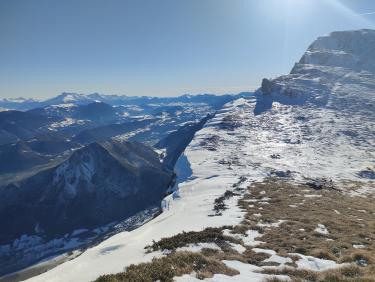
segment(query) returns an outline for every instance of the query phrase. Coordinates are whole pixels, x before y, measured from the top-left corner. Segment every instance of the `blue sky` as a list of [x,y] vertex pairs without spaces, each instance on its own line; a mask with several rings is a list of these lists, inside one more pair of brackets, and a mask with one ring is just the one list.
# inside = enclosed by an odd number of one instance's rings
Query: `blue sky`
[[375,28],[375,1],[371,0],[157,0],[22,0],[0,0],[0,97],[33,97],[44,98],[54,96],[64,91],[83,93],[93,93],[164,96],[173,96],[188,93],[234,93],[256,88],[263,77],[272,77],[288,73],[307,47],[317,36],[326,34],[332,31],[363,28]]

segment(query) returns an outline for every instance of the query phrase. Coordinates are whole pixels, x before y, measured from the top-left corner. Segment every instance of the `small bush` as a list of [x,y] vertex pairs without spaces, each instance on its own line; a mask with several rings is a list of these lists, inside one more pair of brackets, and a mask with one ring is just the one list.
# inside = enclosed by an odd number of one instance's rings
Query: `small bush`
[[335,261],[337,258],[329,251],[325,249],[315,249],[311,251],[311,255],[318,258],[323,259],[331,260]]
[[350,277],[352,278],[359,277],[363,275],[363,272],[361,268],[355,265],[349,265],[351,266],[343,267],[337,270],[341,273],[339,274],[341,274],[346,277]]
[[223,228],[207,228],[202,231],[194,232],[196,231],[187,232],[183,232],[171,237],[167,238],[163,238],[157,242],[153,242],[152,246],[148,246],[144,247],[149,251],[168,250],[174,250],[177,248],[185,246],[189,244],[206,243],[215,243],[220,244],[226,241],[236,243],[240,242],[232,237],[223,235],[222,232]]
[[264,279],[264,282],[286,282],[290,280],[285,280],[275,277],[270,277],[272,278],[268,278]]
[[221,214],[221,211],[223,211],[227,209],[227,207],[224,202],[224,201],[229,199],[230,198],[234,196],[239,195],[229,190],[227,190],[223,195],[215,199],[214,203],[214,207],[213,209],[217,215]]

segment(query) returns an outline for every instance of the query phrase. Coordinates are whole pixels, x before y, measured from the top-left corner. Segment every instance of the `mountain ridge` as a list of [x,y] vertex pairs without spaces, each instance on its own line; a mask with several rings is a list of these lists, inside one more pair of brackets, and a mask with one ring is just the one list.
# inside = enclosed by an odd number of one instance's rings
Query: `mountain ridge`
[[177,102],[188,103],[192,102],[196,103],[201,102],[214,102],[217,98],[218,106],[223,105],[223,103],[219,100],[228,101],[234,97],[247,95],[251,92],[245,92],[237,94],[226,94],[222,95],[208,94],[199,94],[195,95],[185,94],[180,96],[174,97],[141,96],[114,95],[98,94],[99,93],[86,94],[70,93],[64,92],[54,97],[53,97],[42,100],[21,98],[6,98],[0,99],[0,107],[5,109],[22,110],[29,110],[37,108],[41,108],[54,105],[62,105],[67,104],[84,105],[95,102],[103,102],[112,105],[118,105],[127,104],[140,105],[154,103],[170,103]]

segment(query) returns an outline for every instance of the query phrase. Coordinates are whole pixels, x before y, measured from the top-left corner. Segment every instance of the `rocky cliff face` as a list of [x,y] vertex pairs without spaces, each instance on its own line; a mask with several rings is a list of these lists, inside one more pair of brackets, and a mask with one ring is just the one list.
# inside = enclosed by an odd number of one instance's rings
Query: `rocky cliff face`
[[364,71],[375,72],[375,30],[358,30],[356,31],[334,32],[327,36],[321,37],[311,44],[307,51],[301,59],[299,64],[305,64],[344,68],[354,70],[359,72]]
[[373,94],[375,89],[375,30],[357,30],[355,31],[348,31],[334,32],[327,36],[321,37],[312,43],[299,62],[295,64],[290,74],[271,80],[265,79],[262,85],[261,93],[265,94],[258,97],[258,106],[254,112],[258,114],[270,108],[273,101],[285,104],[299,105],[305,104],[332,108],[360,113],[366,116],[375,110],[375,98]]

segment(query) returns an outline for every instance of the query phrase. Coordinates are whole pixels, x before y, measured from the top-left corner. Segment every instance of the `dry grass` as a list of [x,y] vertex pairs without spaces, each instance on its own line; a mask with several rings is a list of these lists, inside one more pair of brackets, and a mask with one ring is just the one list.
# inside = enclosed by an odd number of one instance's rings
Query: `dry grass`
[[175,252],[165,257],[159,258],[154,258],[152,262],[135,265],[134,264],[127,267],[125,271],[121,273],[110,275],[104,275],[95,280],[97,282],[151,282],[156,281],[169,282],[173,281],[173,277],[195,272],[198,279],[202,279],[212,277],[214,273],[219,273],[231,276],[238,274],[239,272],[228,267],[223,263],[214,259],[205,257],[201,254],[186,252]]
[[234,260],[254,265],[261,266],[265,265],[264,260],[270,257],[270,255],[268,254],[259,252],[259,253],[255,252],[251,249],[247,247],[247,250],[241,254],[237,252],[230,248],[221,251],[210,249],[202,249],[201,253],[205,256],[208,257],[213,258],[220,261],[225,260]]
[[[346,282],[375,282],[374,272],[369,269],[364,268],[354,265],[350,265],[332,270],[317,272],[305,270],[300,270],[292,268],[276,269],[267,269],[262,272],[264,273],[274,275],[285,275],[289,276],[292,280],[294,282],[310,281],[313,282],[337,282],[341,281]],[[276,279],[265,281],[282,281]]]
[[289,282],[289,280],[283,280],[279,278],[275,277],[270,277],[272,278],[268,278],[264,279],[264,282]]
[[[325,272],[315,272],[288,268],[282,271],[266,272],[272,274],[283,274],[288,275],[295,281],[375,281],[375,207],[373,198],[351,197],[338,191],[331,189],[315,190],[305,185],[294,185],[279,181],[270,180],[260,184],[252,185],[249,189],[249,194],[240,201],[240,206],[248,211],[242,225],[232,230],[238,230],[255,229],[261,222],[263,234],[261,240],[265,243],[260,247],[275,250],[279,255],[286,256],[290,253],[299,253],[325,259],[333,260],[339,263],[353,263],[349,266]],[[318,224],[323,224],[328,230],[329,234],[322,234],[315,231]],[[279,226],[270,228],[263,225],[275,223],[279,220],[284,220]],[[358,249],[353,246],[361,246],[366,248]],[[292,257],[294,262],[297,258]]]

